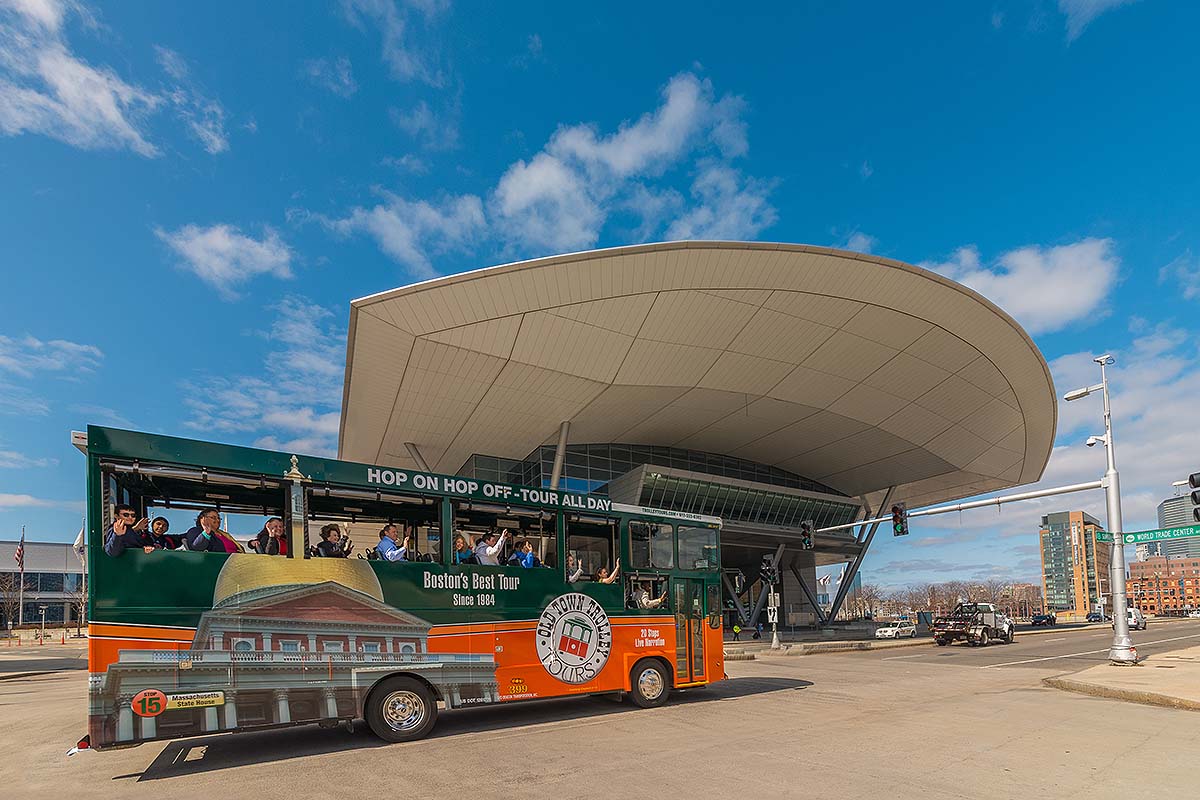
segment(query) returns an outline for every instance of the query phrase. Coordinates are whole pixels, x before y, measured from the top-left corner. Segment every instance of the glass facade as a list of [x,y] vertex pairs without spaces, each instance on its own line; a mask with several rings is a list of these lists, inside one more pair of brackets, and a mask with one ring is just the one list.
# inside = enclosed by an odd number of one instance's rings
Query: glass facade
[[[729,456],[670,447],[613,443],[569,445],[566,452],[561,485],[564,489],[584,493],[607,494],[607,483],[639,466],[647,464],[772,485],[836,495],[842,494],[817,482],[779,468]],[[521,461],[474,454],[458,472],[461,476],[532,486],[548,486],[552,475],[555,450],[554,446],[541,446]]]
[[[717,516],[730,521],[795,528],[803,521],[812,520],[818,528],[853,521],[860,505],[853,500],[816,499],[768,489],[737,486],[718,480],[705,480],[679,471],[791,489],[815,492],[838,498],[846,496],[829,487],[786,470],[730,456],[670,447],[613,443],[568,445],[565,455],[561,485],[564,490],[609,495],[609,482],[641,466],[648,467],[638,504]],[[548,487],[553,470],[555,447],[541,445],[522,461],[474,454],[458,472],[461,476],[531,486]]]
[[[701,480],[693,478],[653,472],[648,472],[642,486],[640,505],[717,516],[729,521],[794,528],[804,521],[811,520],[817,528],[850,522],[858,511],[859,505],[853,501],[839,502]],[[846,529],[844,535],[852,535],[852,530]]]

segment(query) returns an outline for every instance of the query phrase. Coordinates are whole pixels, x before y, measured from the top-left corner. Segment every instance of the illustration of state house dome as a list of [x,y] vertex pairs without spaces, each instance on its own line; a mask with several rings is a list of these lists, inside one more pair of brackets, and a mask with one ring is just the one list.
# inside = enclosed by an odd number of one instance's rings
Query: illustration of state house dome
[[384,599],[381,584],[367,560],[357,559],[317,558],[305,559],[244,554],[231,554],[220,571],[214,588],[213,607],[232,605],[291,588],[331,582],[359,592],[382,603]]

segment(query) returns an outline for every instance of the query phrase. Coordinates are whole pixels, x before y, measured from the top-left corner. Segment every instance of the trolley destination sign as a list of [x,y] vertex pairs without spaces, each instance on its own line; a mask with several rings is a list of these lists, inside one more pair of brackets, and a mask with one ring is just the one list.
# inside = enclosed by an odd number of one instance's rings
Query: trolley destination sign
[[[1177,527],[1136,532],[1128,532],[1120,534],[1123,544],[1138,544],[1163,540],[1167,540],[1200,536],[1200,525],[1190,525]],[[1113,533],[1099,530],[1096,534],[1096,541],[1111,542],[1115,539]]]

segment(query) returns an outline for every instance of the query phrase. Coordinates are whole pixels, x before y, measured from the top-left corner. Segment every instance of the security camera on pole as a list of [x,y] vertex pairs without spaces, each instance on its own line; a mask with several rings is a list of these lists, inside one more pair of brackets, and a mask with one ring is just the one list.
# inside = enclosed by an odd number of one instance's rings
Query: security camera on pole
[[1063,398],[1067,401],[1081,399],[1096,391],[1102,391],[1105,429],[1104,436],[1090,436],[1086,443],[1090,447],[1102,442],[1106,447],[1107,467],[1102,484],[1106,494],[1108,530],[1113,536],[1110,564],[1110,581],[1112,589],[1113,640],[1109,653],[1110,664],[1118,665],[1136,665],[1137,654],[1129,635],[1127,608],[1124,546],[1121,534],[1123,529],[1119,482],[1119,474],[1116,467],[1109,392],[1105,367],[1116,362],[1112,355],[1106,354],[1093,359],[1100,365],[1102,379],[1100,384],[1068,392]]

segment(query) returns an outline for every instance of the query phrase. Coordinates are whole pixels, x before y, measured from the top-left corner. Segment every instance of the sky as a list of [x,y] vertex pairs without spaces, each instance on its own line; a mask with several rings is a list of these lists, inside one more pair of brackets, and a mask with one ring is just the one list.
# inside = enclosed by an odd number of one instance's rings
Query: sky
[[[102,4],[71,0],[0,0],[0,538],[71,541],[83,517],[84,469],[68,433],[92,423],[319,454],[336,453],[349,300],[430,277],[573,250],[675,239],[745,239],[844,247],[926,266],[975,288],[1016,317],[1050,363],[1058,393],[1099,380],[1093,354],[1112,352],[1113,410],[1127,531],[1154,528],[1156,504],[1200,464],[1200,435],[1190,422],[1200,390],[1200,255],[1196,31],[1200,5],[1152,0],[1030,0],[1005,3],[803,3],[775,8],[706,4],[457,4],[447,0],[345,0],[323,4]],[[1080,507],[1104,520],[1102,495],[1091,493],[914,521],[906,539],[882,531],[864,566],[866,580],[885,585],[993,577],[1038,580],[1037,527],[1042,513]],[[1104,449],[1082,446],[1102,425],[1099,398],[1060,405],[1056,445],[1040,486],[1095,480],[1104,470]]]

